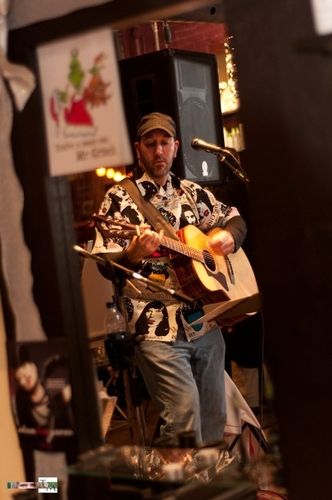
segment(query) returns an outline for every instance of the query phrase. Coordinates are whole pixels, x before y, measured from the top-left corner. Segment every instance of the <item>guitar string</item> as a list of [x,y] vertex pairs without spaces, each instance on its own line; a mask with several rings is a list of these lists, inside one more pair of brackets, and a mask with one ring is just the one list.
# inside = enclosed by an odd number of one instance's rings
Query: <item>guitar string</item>
[[[195,260],[207,265],[207,267],[214,270],[216,266],[214,256],[206,250],[200,251],[202,250],[195,249],[184,243],[171,239],[172,238],[163,237],[161,240],[161,245],[163,241],[167,242],[167,247],[184,254]],[[181,247],[181,251],[177,250]]]
[[[165,246],[168,248],[191,258],[206,265],[211,268],[215,268],[215,260],[213,256],[208,250],[199,250],[192,247],[180,241],[174,240],[171,238],[165,236],[161,238],[161,245]],[[128,230],[117,230],[113,231],[109,228],[108,235],[112,234],[121,237],[129,237],[133,235],[132,231]],[[135,235],[137,234],[135,230]]]

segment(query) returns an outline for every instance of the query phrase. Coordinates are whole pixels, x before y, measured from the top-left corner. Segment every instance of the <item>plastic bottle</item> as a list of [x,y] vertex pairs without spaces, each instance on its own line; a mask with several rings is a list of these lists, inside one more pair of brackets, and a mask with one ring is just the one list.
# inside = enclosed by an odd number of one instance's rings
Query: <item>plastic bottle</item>
[[105,328],[105,348],[111,366],[115,369],[127,368],[130,364],[134,349],[134,346],[132,337],[128,332],[125,318],[116,305],[115,301],[106,302],[106,311],[104,324]]

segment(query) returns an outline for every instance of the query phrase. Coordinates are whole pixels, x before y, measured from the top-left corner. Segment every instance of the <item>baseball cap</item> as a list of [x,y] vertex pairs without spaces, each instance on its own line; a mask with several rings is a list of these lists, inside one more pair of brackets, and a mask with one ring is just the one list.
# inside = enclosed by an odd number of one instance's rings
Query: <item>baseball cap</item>
[[149,114],[142,117],[138,124],[137,131],[137,138],[140,138],[152,130],[159,129],[163,130],[169,134],[170,136],[175,137],[176,135],[176,126],[174,120],[168,115],[163,114],[158,112],[154,112]]

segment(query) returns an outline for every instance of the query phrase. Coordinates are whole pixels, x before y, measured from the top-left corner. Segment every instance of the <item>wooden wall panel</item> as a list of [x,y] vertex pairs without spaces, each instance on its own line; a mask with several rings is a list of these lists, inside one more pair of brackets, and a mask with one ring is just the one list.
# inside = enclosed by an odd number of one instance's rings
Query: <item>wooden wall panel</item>
[[264,317],[268,362],[271,367],[275,390],[275,403],[280,425],[282,450],[291,499],[326,499],[332,487],[332,431],[330,418],[332,407],[331,374],[330,362],[332,355],[331,316],[332,292],[331,278],[332,212],[331,192],[332,188],[332,57],[316,50],[309,0],[280,0],[276,2],[261,0],[226,0],[226,21],[233,36],[240,83],[241,109],[247,147],[245,166],[252,181],[249,190],[255,269],[263,295]]

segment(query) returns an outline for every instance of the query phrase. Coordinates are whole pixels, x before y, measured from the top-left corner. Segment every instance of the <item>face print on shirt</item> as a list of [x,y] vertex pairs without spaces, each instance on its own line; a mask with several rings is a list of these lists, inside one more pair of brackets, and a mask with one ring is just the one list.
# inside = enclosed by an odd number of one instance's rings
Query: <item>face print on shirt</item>
[[195,215],[192,210],[190,206],[187,204],[183,204],[181,210],[181,220],[180,224],[182,228],[183,227],[189,224],[189,225],[193,225],[197,222],[196,219]]
[[151,182],[147,181],[140,182],[143,189],[143,194],[142,192],[143,197],[147,200],[150,200],[152,196],[153,196],[157,193],[157,189],[155,185]]
[[158,301],[152,301],[147,304],[144,308],[137,321],[135,325],[135,333],[138,334],[144,335],[144,334],[160,336],[166,336],[169,331],[169,324],[167,310],[165,306],[162,302]]
[[213,211],[213,207],[210,199],[207,193],[207,192],[202,189],[197,191],[197,205],[201,204],[206,206],[207,210],[208,210],[211,212]]

